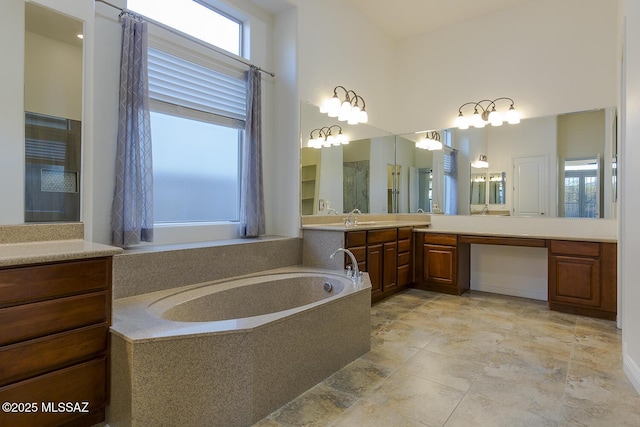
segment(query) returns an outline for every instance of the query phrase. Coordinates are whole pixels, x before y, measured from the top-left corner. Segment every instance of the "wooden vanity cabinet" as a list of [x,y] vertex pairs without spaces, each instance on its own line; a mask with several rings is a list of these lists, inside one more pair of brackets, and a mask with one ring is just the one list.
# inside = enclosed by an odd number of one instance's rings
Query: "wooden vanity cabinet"
[[[345,232],[345,245],[355,256],[360,270],[368,272],[372,285],[372,301],[379,300],[403,289],[412,282],[411,267],[412,250],[411,243],[412,227],[395,228],[353,231]],[[351,264],[350,258],[345,255],[345,267]]]
[[[30,411],[2,412],[2,419],[12,426],[58,425],[90,426],[103,421],[108,400],[108,336],[111,319],[111,256],[57,263],[0,268],[0,386],[0,402],[35,404]],[[62,410],[57,406],[61,402],[73,402],[74,408]]]
[[548,245],[549,252],[548,279],[548,297],[550,309],[612,320],[616,319],[617,305],[617,243],[570,241],[549,240]]
[[458,243],[458,236],[454,234],[428,233],[418,233],[416,240],[416,287],[423,289],[457,295],[461,295],[469,289],[469,267],[470,251],[469,244]]

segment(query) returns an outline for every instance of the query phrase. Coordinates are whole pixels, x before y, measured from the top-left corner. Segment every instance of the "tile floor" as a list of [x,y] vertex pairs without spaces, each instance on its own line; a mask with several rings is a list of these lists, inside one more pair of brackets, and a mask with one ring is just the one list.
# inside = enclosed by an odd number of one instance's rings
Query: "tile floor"
[[257,427],[299,426],[444,426],[448,427],[491,426],[604,426],[609,427],[640,426],[640,397],[622,371],[621,334],[613,322],[549,311],[545,302],[471,291],[460,297],[415,290],[410,290],[371,306],[372,334],[371,351],[256,424]]

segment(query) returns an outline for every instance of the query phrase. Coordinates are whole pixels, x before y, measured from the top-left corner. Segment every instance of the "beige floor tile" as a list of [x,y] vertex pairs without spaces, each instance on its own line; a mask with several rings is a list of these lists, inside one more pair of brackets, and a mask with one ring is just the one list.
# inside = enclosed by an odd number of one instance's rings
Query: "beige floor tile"
[[477,376],[481,374],[485,365],[471,361],[465,355],[447,355],[424,349],[409,360],[402,366],[401,370],[405,373],[436,382],[456,389],[465,393],[470,388]]
[[334,374],[324,381],[325,384],[343,392],[351,394],[360,397],[376,386],[392,373],[391,369],[364,359],[358,359]]
[[597,427],[640,426],[640,398],[622,370],[621,335],[614,322],[550,311],[546,302],[472,291],[462,296],[453,296],[413,289],[373,305],[371,310],[372,338],[371,351],[257,424],[258,427],[325,426],[371,426],[504,427],[527,426]]
[[340,414],[354,403],[358,399],[354,396],[340,391],[321,383],[281,408],[273,414],[268,417],[272,420],[284,426],[294,426],[323,427],[331,424]]
[[365,400],[360,400],[342,414],[336,421],[335,426],[342,427],[424,427],[424,424],[419,423],[410,419],[395,411],[385,407],[371,403]]
[[396,372],[364,399],[383,409],[387,408],[402,415],[407,418],[431,426],[442,426],[465,394],[453,388],[401,372]]

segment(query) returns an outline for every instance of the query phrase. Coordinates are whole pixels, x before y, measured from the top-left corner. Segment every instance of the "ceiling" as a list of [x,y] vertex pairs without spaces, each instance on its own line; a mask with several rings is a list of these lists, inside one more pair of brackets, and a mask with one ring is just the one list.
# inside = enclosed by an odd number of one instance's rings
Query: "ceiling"
[[83,33],[83,23],[74,19],[28,1],[25,5],[25,29],[34,33],[76,46],[82,46],[82,42],[76,35]]
[[395,40],[400,40],[424,33],[436,30],[449,25],[520,4],[531,0],[396,0],[392,1],[386,0],[348,0],[375,24]]

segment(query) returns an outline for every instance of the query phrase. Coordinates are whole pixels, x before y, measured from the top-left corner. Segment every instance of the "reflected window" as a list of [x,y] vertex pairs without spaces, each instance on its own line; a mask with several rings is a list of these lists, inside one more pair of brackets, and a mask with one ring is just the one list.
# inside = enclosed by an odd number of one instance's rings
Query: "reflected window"
[[598,173],[598,163],[596,159],[565,160],[564,177],[564,216],[576,218],[599,218],[598,203],[599,198]]

